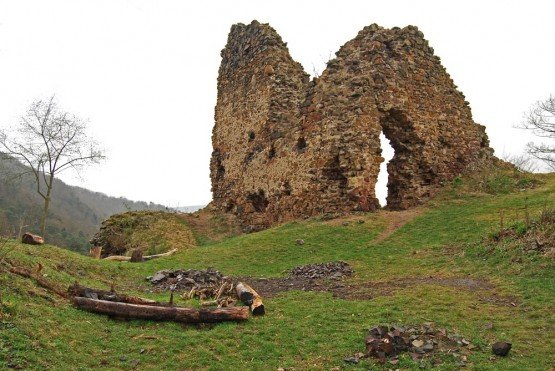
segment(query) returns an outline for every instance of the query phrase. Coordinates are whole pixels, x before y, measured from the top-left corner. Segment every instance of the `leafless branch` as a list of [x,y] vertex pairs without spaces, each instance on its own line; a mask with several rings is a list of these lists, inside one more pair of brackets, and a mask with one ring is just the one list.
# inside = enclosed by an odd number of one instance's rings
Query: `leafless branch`
[[77,170],[81,167],[92,164],[98,163],[105,158],[97,143],[86,135],[86,122],[71,113],[63,111],[52,96],[46,100],[39,100],[32,103],[27,112],[21,119],[18,126],[9,132],[0,130],[0,151],[22,163],[27,167],[22,171],[33,174],[36,185],[36,191],[44,200],[43,217],[41,223],[41,233],[44,234],[45,224],[55,178],[63,171],[67,169]]
[[547,166],[555,171],[555,96],[552,95],[544,101],[537,101],[534,105],[525,115],[522,123],[518,127],[522,129],[530,130],[538,137],[547,140],[538,143],[530,142],[527,146],[527,151],[529,155],[546,163]]

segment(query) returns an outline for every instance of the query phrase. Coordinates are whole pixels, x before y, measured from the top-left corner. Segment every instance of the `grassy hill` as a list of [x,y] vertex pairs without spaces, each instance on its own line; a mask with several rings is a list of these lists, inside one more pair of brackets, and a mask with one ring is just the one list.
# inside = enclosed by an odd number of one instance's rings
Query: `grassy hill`
[[[166,206],[150,203],[133,201],[123,198],[111,197],[101,193],[92,191],[79,187],[67,185],[63,181],[55,180],[52,199],[47,226],[46,237],[50,243],[79,252],[88,252],[90,246],[88,242],[103,220],[111,215],[131,210],[165,210]],[[1,160],[0,167],[0,235],[12,235],[17,233],[21,225],[26,226],[23,230],[38,233],[43,201],[36,192],[36,186],[30,174],[17,179],[12,175],[20,173],[27,168],[14,160]]]
[[[173,256],[136,264],[94,260],[54,246],[28,246],[9,241],[4,247],[10,264],[31,268],[40,263],[45,278],[65,286],[77,281],[90,286],[108,289],[113,282],[117,290],[165,301],[169,294],[153,292],[145,277],[161,269],[214,267],[228,275],[256,278],[284,277],[291,268],[303,264],[344,260],[354,268],[354,276],[340,282],[347,295],[332,295],[338,290],[316,291],[289,290],[265,297],[266,315],[240,324],[227,323],[210,326],[192,326],[144,321],[120,321],[74,309],[68,302],[37,286],[33,281],[5,272],[0,273],[1,304],[0,309],[0,367],[17,367],[33,369],[215,369],[408,369],[435,368],[447,370],[460,368],[460,357],[447,353],[434,360],[414,361],[405,353],[396,365],[381,365],[372,359],[364,359],[355,365],[344,363],[345,357],[364,350],[364,339],[369,328],[381,324],[418,324],[430,322],[461,334],[473,344],[466,365],[469,369],[492,370],[552,369],[555,364],[553,353],[553,328],[555,321],[555,275],[553,254],[529,246],[526,237],[532,228],[541,228],[542,238],[553,238],[553,224],[540,224],[540,215],[553,209],[555,202],[555,173],[516,183],[501,179],[458,179],[440,195],[421,208],[404,212],[383,211],[331,220],[314,219],[290,223],[257,233],[214,241],[197,233],[198,247],[182,250]],[[507,358],[492,357],[491,344],[498,340],[510,341],[514,346]],[[538,184],[532,188],[525,187],[530,181]],[[295,244],[296,239],[304,239],[304,245]],[[179,301],[182,305],[199,303]],[[490,194],[480,191],[489,187]]]

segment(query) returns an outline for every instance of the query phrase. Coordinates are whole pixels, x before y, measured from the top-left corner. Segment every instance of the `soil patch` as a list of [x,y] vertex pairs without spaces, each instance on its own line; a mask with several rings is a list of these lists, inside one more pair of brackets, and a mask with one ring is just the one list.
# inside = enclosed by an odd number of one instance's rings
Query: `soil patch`
[[316,279],[294,276],[279,278],[264,278],[242,277],[241,279],[250,283],[262,297],[273,297],[283,292],[295,290],[302,291],[330,292],[335,297],[347,300],[370,300],[376,297],[394,295],[398,290],[419,285],[435,285],[458,288],[468,291],[476,292],[480,302],[506,306],[518,306],[518,298],[500,295],[494,291],[494,286],[488,282],[476,279],[453,277],[448,278],[440,277],[422,277],[408,278],[379,282],[345,282],[344,277],[337,279],[324,278]]
[[174,291],[181,294],[182,298],[186,299],[197,298],[201,300],[222,300],[231,302],[231,298],[235,297],[234,287],[239,282],[246,282],[251,286],[263,297],[273,297],[283,292],[292,291],[303,291],[330,292],[335,297],[347,300],[369,300],[376,297],[394,295],[396,291],[418,285],[436,285],[456,288],[477,293],[479,301],[496,305],[511,306],[518,307],[518,300],[514,297],[504,296],[495,292],[495,287],[487,281],[463,277],[410,277],[378,282],[374,281],[360,282],[345,281],[355,273],[348,263],[341,261],[298,266],[292,269],[287,277],[270,278],[236,277],[225,276],[213,268],[202,270],[191,269],[163,270],[146,278],[154,287],[154,291]]

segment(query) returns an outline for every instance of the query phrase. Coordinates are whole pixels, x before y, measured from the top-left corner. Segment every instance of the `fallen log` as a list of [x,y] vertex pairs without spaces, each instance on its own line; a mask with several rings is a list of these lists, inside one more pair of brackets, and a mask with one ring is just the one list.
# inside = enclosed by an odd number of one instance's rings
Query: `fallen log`
[[44,238],[38,235],[36,235],[27,232],[22,235],[21,242],[24,244],[36,245],[40,245],[44,244]]
[[265,315],[265,310],[264,305],[261,298],[257,292],[251,287],[245,283],[239,282],[236,286],[236,291],[237,295],[242,302],[250,307],[251,312],[255,315]]
[[213,323],[227,321],[244,321],[248,319],[249,315],[249,309],[245,307],[211,308],[203,308],[199,309],[193,308],[175,307],[151,305],[143,305],[123,303],[101,300],[97,300],[81,297],[74,297],[72,300],[75,307],[84,310],[116,317],[130,319],[140,319],[162,321],[172,321],[184,323]]
[[86,287],[76,283],[69,287],[67,293],[72,297],[81,297],[99,300],[118,302],[133,304],[150,305],[162,305],[157,302],[153,300],[121,294],[111,291],[100,290]]
[[9,269],[10,273],[16,274],[23,277],[32,279],[37,282],[38,285],[64,298],[68,296],[66,292],[55,284],[47,280],[43,277],[38,274],[35,274],[31,271],[24,268],[14,266]]
[[[169,256],[173,254],[179,250],[177,249],[173,249],[169,251],[168,252],[159,254],[143,256],[141,261],[144,261],[151,260],[156,258]],[[127,256],[113,255],[114,256],[109,256],[103,259],[104,260],[119,261],[131,261],[132,257]]]

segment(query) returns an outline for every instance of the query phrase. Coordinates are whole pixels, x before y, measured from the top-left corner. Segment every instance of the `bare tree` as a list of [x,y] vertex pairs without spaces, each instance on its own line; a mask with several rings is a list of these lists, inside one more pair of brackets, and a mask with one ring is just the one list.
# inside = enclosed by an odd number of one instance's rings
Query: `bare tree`
[[527,146],[527,152],[532,156],[544,162],[553,170],[555,170],[555,96],[551,95],[547,100],[536,102],[524,117],[524,121],[519,126],[520,128],[530,130],[537,136],[541,138],[545,138],[546,142],[535,143],[530,141]]
[[518,154],[518,155],[507,153],[503,153],[501,157],[503,160],[511,163],[515,166],[518,171],[525,173],[535,173],[538,169],[538,165],[535,159],[531,157],[526,154]]
[[45,234],[46,223],[55,179],[61,172],[70,169],[79,171],[83,166],[101,162],[104,156],[97,143],[86,134],[86,122],[76,116],[60,109],[53,96],[47,100],[39,100],[32,103],[26,114],[22,116],[18,126],[10,131],[11,137],[6,130],[0,130],[0,151],[4,153],[7,158],[15,158],[27,166],[21,175],[32,174],[36,184],[36,191],[42,198],[44,202],[40,225],[41,235]]

